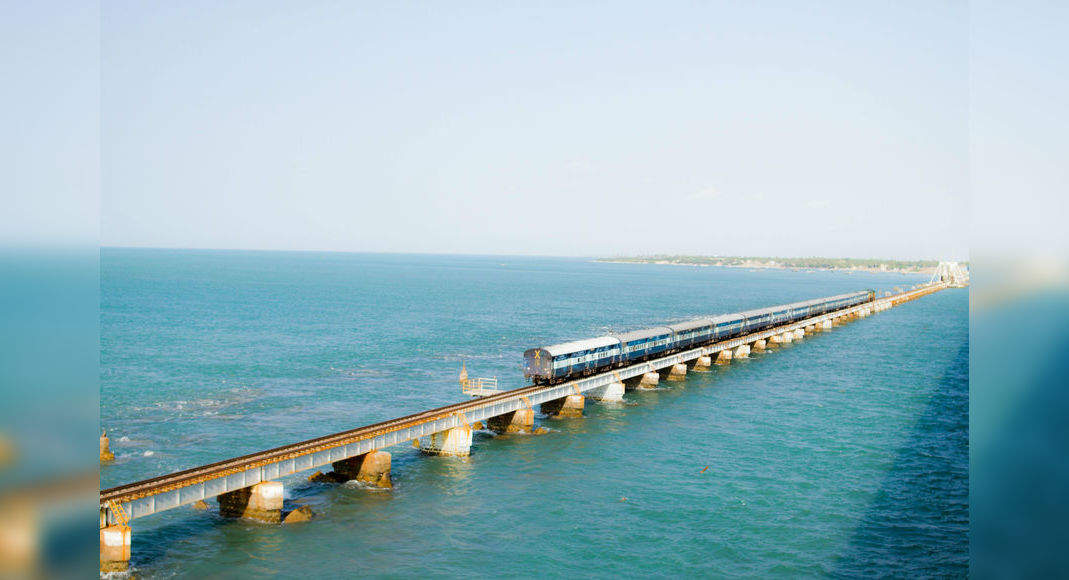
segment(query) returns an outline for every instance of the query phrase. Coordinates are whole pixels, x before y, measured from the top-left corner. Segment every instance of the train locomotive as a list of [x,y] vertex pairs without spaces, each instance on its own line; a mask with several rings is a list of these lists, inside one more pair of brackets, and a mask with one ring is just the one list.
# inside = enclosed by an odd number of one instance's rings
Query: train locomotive
[[524,352],[524,376],[533,380],[534,384],[552,384],[632,364],[676,352],[785,324],[875,300],[875,290],[866,290],[852,293],[707,318],[701,318],[645,329],[531,349]]

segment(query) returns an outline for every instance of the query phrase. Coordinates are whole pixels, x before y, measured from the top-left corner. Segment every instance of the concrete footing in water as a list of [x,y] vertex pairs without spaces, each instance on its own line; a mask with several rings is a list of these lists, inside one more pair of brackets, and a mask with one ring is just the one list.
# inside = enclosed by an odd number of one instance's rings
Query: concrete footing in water
[[575,394],[545,402],[541,404],[541,411],[552,418],[578,418],[583,416],[583,411],[585,399],[582,395]]
[[751,350],[756,352],[757,351],[765,351],[767,343],[765,339],[759,339],[752,344]]
[[833,326],[833,324],[831,320],[825,320],[819,324],[822,330],[830,330]]
[[532,408],[526,408],[492,417],[487,420],[488,428],[498,433],[514,433],[529,432],[533,430],[534,418],[534,412]]
[[623,382],[614,382],[602,387],[594,389],[587,392],[587,396],[595,400],[602,402],[619,402],[623,400],[623,396],[625,392],[625,387]]
[[218,496],[221,515],[228,517],[241,517],[269,523],[280,523],[283,504],[283,483],[276,481],[267,481],[248,487],[225,493]]
[[687,366],[684,364],[676,364],[669,367],[666,379],[669,381],[681,381],[685,380],[687,372]]
[[802,328],[798,328],[793,331],[793,336],[794,340],[799,340],[803,338],[805,334],[805,332]]
[[100,463],[107,463],[113,461],[115,458],[114,454],[110,451],[110,442],[108,437],[106,431],[103,431],[99,439],[99,457]]
[[644,374],[637,380],[636,385],[637,389],[644,390],[654,389],[658,386],[660,378],[658,372],[649,372]]
[[131,528],[126,525],[112,525],[100,528],[99,535],[100,558],[99,563],[101,573],[109,573],[124,572],[128,570],[131,553]]
[[730,364],[733,357],[733,352],[729,349],[718,352],[715,363],[719,365],[723,365]]
[[701,372],[710,370],[712,363],[712,358],[709,356],[701,356],[694,360],[692,370]]
[[732,358],[737,359],[741,359],[748,358],[750,353],[750,346],[746,343],[735,348],[732,354]]
[[348,481],[357,481],[381,488],[392,488],[391,473],[391,465],[392,457],[389,452],[375,450],[368,453],[333,463],[334,472],[339,480]]
[[465,457],[469,455],[472,441],[472,430],[469,425],[463,424],[457,427],[433,434],[419,441],[419,449],[424,453],[432,455]]

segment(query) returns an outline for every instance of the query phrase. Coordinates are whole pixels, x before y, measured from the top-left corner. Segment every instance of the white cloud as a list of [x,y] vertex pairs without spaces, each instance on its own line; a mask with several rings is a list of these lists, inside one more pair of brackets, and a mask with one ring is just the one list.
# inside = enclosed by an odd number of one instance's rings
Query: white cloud
[[806,202],[806,206],[810,208],[819,209],[827,208],[830,204],[830,200],[823,199],[821,200],[811,200]]
[[718,198],[721,194],[717,189],[711,186],[709,186],[687,196],[686,200],[713,200]]

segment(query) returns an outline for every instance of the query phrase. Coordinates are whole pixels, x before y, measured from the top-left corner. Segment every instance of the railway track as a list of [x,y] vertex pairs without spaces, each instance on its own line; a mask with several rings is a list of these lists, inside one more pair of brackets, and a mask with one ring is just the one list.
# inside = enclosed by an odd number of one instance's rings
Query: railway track
[[[472,411],[519,399],[552,389],[588,382],[589,378],[552,385],[539,384],[506,391],[352,429],[172,473],[101,490],[100,495],[100,506],[104,508],[110,505],[121,504],[248,470],[377,437],[454,416],[464,416],[465,411]],[[904,292],[896,296],[883,298],[893,304],[913,299],[936,290],[927,288]],[[718,348],[730,348],[733,343],[754,340],[755,336],[769,334],[769,330],[748,336],[736,338],[704,347],[698,350],[713,351]],[[864,306],[856,306],[816,318],[853,311]],[[638,363],[632,367],[644,367],[651,363]],[[674,359],[684,352],[660,360]],[[796,322],[785,326],[799,326]],[[618,374],[612,371],[605,376]]]

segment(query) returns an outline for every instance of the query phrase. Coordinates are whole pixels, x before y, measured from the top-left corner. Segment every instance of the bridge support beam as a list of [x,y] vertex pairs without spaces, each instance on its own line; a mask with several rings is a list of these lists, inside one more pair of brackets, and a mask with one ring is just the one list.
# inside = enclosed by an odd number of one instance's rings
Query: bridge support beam
[[752,344],[751,350],[755,352],[759,351],[763,351],[766,349],[767,343],[765,339],[759,339]]
[[226,517],[241,517],[269,523],[280,523],[283,504],[283,483],[278,481],[266,481],[252,486],[225,493],[218,496],[220,514]]
[[712,358],[709,356],[701,356],[694,360],[692,370],[700,372],[709,371],[712,364]]
[[541,404],[541,411],[552,418],[582,418],[585,399],[582,395],[574,394],[568,396],[546,402]]
[[623,401],[623,397],[625,390],[624,382],[614,382],[605,386],[588,391],[588,395],[595,400],[602,402],[619,402]]
[[729,349],[720,351],[717,355],[717,358],[715,362],[718,365],[726,365],[730,363],[733,357],[733,352]]
[[338,479],[346,481],[356,481],[380,488],[392,488],[391,473],[391,463],[392,457],[389,452],[377,450],[333,463],[334,473],[338,475]]
[[687,366],[684,364],[676,364],[669,367],[667,378],[668,381],[684,381],[687,373]]
[[424,453],[432,455],[464,457],[470,455],[470,449],[472,441],[472,431],[469,425],[463,424],[453,428],[433,434],[419,441],[419,448]]
[[750,346],[746,343],[735,348],[732,354],[732,358],[737,359],[744,358],[748,358],[750,353]]
[[526,408],[492,417],[487,420],[487,424],[488,428],[498,433],[514,433],[529,432],[533,430],[534,420],[534,412],[532,408]]
[[127,525],[113,525],[100,528],[99,535],[100,559],[100,573],[113,573],[124,572],[128,570],[131,553],[131,528]]

